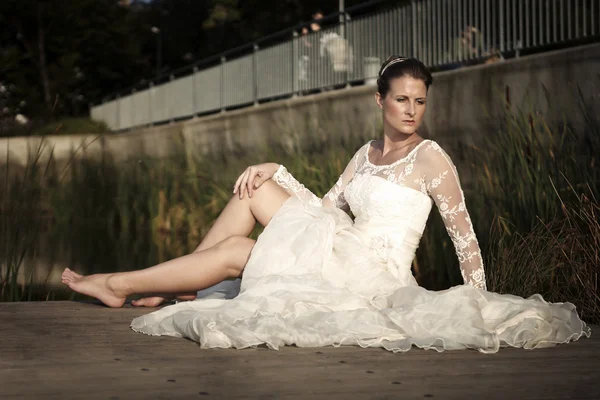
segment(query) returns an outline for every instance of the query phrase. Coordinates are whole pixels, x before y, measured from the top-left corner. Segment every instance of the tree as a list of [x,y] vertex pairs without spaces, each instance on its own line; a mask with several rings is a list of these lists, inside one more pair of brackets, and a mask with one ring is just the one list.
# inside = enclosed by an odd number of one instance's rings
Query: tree
[[[337,11],[338,2],[333,0],[325,3],[320,0],[149,0],[128,1],[106,0],[1,0],[0,6],[0,59],[0,83],[11,92],[3,97],[4,108],[35,118],[47,118],[51,116],[87,114],[87,103],[97,102],[105,96],[118,91],[124,94],[133,86],[146,86],[153,77],[156,64],[157,40],[161,40],[163,72],[183,67],[192,63],[309,20],[314,11],[320,9],[326,14]],[[151,30],[152,26],[160,29],[160,37],[156,37]],[[346,0],[347,7],[365,0]]]
[[79,115],[87,112],[87,104],[109,91],[130,86],[138,76],[146,76],[151,64],[141,56],[136,31],[139,27],[135,13],[111,0],[80,0],[73,2],[46,0],[4,0],[0,5],[0,23],[8,28],[0,37],[0,81],[6,81],[15,87],[14,98],[22,97],[26,101],[28,113],[44,116],[55,114]]

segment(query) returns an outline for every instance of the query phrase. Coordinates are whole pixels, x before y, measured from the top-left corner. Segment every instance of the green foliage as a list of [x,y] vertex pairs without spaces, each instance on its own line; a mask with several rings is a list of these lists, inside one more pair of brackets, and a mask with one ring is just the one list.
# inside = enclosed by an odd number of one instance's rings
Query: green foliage
[[[526,103],[517,108],[506,105],[504,117],[497,132],[483,135],[482,144],[478,146],[447,146],[447,151],[452,155],[461,176],[466,199],[466,204],[486,260],[486,271],[493,270],[495,263],[494,255],[507,249],[498,246],[498,240],[505,246],[519,245],[513,241],[535,228],[541,222],[550,223],[562,215],[563,203],[575,204],[583,193],[596,199],[600,198],[600,171],[597,167],[600,150],[600,120],[594,111],[596,104],[585,104],[580,91],[575,97],[563,96],[569,104],[578,105],[585,121],[585,126],[569,126],[567,116],[560,122],[551,125],[530,106]],[[423,280],[436,290],[462,282],[456,259],[452,252],[452,244],[444,230],[439,213],[432,213],[417,255],[417,264]],[[552,116],[561,116],[561,104],[550,104]]]
[[213,2],[213,6],[207,19],[203,23],[203,29],[210,29],[228,22],[239,21],[241,16],[238,4],[238,0],[218,0]]
[[18,174],[13,174],[8,163],[4,169],[2,179],[3,196],[0,205],[0,301],[20,301],[37,299],[33,284],[34,281],[34,271],[33,267],[25,268],[24,261],[27,255],[31,255],[31,252],[35,245],[45,211],[43,194],[48,174],[49,163],[42,162],[41,158],[44,146],[42,142],[30,156],[26,167]]
[[[570,126],[566,115],[562,122],[551,126],[531,108],[523,107],[516,111],[507,110],[503,130],[488,138],[481,149],[474,149],[469,158],[478,160],[479,171],[473,177],[473,193],[470,197],[469,207],[479,211],[474,223],[484,240],[489,289],[501,293],[512,293],[523,296],[540,293],[550,302],[567,301],[576,304],[583,318],[590,321],[600,321],[600,299],[598,292],[600,265],[599,249],[600,235],[600,171],[597,167],[600,150],[600,119],[595,111],[597,104],[593,101],[585,103],[580,89],[572,103],[578,105],[586,126]],[[551,115],[560,115],[561,104],[550,104]]]
[[555,202],[561,204],[561,212],[549,220],[539,219],[530,230],[521,232],[517,231],[511,236],[496,231],[492,232],[492,237],[497,237],[498,241],[492,245],[488,255],[488,265],[493,267],[488,269],[487,278],[490,290],[501,293],[508,293],[526,297],[536,293],[542,293],[546,301],[555,302],[568,301],[575,304],[582,319],[595,323],[600,320],[600,292],[598,291],[600,267],[600,202],[590,192],[591,186],[585,190],[587,194],[579,194],[573,186],[569,195],[574,199],[565,203]]
[[[338,4],[333,2],[324,6],[317,0],[266,1],[262,0],[169,0],[133,1],[129,7],[116,0],[45,1],[41,0],[2,0],[0,4],[0,74],[0,84],[11,89],[6,105],[1,97],[0,104],[10,110],[9,115],[0,115],[3,119],[20,113],[32,120],[48,121],[52,117],[86,115],[89,103],[100,102],[103,97],[128,90],[133,86],[146,87],[154,78],[157,61],[157,45],[160,40],[162,51],[161,72],[178,69],[222,52],[251,42],[262,37],[294,26],[310,19],[313,12],[321,7],[326,14],[336,11]],[[346,6],[350,7],[366,0],[347,0]],[[155,26],[161,31],[158,36],[150,30]]]
[[[322,196],[336,180],[355,151],[369,138],[358,134],[346,137],[328,134],[336,128],[320,120],[318,127],[306,126],[310,134],[297,141],[299,134],[293,130],[282,132],[281,142],[271,143],[265,148],[249,152],[242,148],[225,153],[203,156],[186,147],[180,137],[174,140],[173,156],[159,160],[143,156],[119,165],[105,154],[98,160],[75,155],[67,170],[50,163],[44,174],[27,172],[28,179],[7,183],[4,210],[26,206],[41,211],[52,219],[54,236],[74,245],[69,261],[92,268],[85,273],[142,268],[193,251],[230,198],[232,182],[247,165],[268,160],[284,163],[294,176],[317,194]],[[600,175],[596,167],[600,138],[600,123],[596,114],[586,114],[586,127],[571,127],[566,124],[549,125],[543,118],[525,108],[514,112],[507,109],[504,125],[496,134],[487,135],[482,145],[475,147],[447,148],[462,175],[467,205],[484,255],[490,290],[527,296],[538,292],[551,301],[573,301],[590,323],[599,321],[597,290],[599,234],[598,219]],[[429,289],[441,289],[462,283],[453,247],[438,214],[433,211],[413,265],[419,283]],[[17,229],[21,238],[36,234],[36,227],[28,223],[21,225],[18,218],[7,219],[3,211],[3,233]],[[25,241],[22,247],[4,244],[1,263],[26,253],[31,242]],[[14,281],[14,273],[3,280],[4,289]],[[15,299],[14,291],[3,299]],[[258,226],[252,237],[261,233]],[[582,107],[582,113],[594,108]]]
[[[600,142],[600,122],[595,115],[588,114],[588,123],[585,129],[576,130],[564,123],[554,127],[549,126],[544,117],[537,115],[532,109],[524,108],[516,112],[506,111],[504,130],[491,137],[487,137],[481,149],[474,149],[469,158],[479,160],[477,168],[482,169],[476,176],[474,189],[483,195],[477,197],[482,203],[477,207],[504,210],[498,216],[497,223],[502,224],[502,230],[509,235],[513,231],[527,231],[537,223],[538,217],[551,217],[560,212],[561,204],[555,195],[566,196],[572,193],[587,190],[588,184],[594,196],[600,195],[600,171],[596,167]],[[507,197],[511,198],[510,203],[505,202]],[[511,226],[502,221],[510,221]],[[573,189],[569,182],[575,183]],[[523,210],[528,210],[527,214],[523,214]]]
[[0,3],[0,24],[5,28],[0,33],[0,81],[12,87],[12,103],[10,107],[12,114],[19,112],[33,118],[46,118],[50,115],[79,115],[87,113],[89,102],[95,101],[107,93],[131,86],[139,76],[146,76],[152,67],[141,56],[139,43],[136,36],[139,26],[137,15],[129,9],[119,6],[117,1],[101,0],[90,0],[49,2],[33,0],[7,0]]

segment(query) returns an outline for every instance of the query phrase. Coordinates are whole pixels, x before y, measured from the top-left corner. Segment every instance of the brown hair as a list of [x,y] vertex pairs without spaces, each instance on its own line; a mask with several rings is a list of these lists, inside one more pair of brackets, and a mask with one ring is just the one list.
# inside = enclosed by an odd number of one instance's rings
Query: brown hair
[[378,91],[383,99],[385,98],[390,88],[390,83],[392,79],[398,78],[406,75],[416,79],[422,80],[425,83],[427,90],[433,82],[433,77],[424,64],[419,60],[415,58],[410,58],[398,56],[390,56],[382,65],[379,72],[379,76],[377,82]]

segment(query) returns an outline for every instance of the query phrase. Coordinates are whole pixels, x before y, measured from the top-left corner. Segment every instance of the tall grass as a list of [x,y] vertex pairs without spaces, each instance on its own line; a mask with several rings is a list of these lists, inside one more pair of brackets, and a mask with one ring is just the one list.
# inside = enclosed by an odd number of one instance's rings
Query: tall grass
[[[472,154],[480,154],[482,172],[474,175],[472,202],[479,214],[476,224],[486,241],[485,251],[490,290],[524,296],[539,292],[550,301],[571,301],[578,307],[583,318],[593,322],[600,322],[600,298],[597,293],[600,260],[597,253],[600,240],[599,218],[600,172],[598,165],[600,150],[600,119],[596,112],[599,104],[584,103],[580,89],[574,100],[586,122],[584,126],[571,126],[567,115],[563,115],[563,121],[550,126],[544,118],[525,106],[514,112],[507,107],[503,131],[484,142],[483,148],[474,150]],[[550,104],[551,114],[560,115],[560,105]]]
[[584,320],[596,322],[600,321],[600,295],[598,291],[600,267],[600,202],[592,195],[577,194],[573,189],[574,201],[561,204],[561,212],[548,222],[538,219],[531,230],[514,233],[511,237],[502,232],[496,232],[499,241],[493,243],[488,254],[489,264],[494,267],[488,270],[487,278],[490,288],[497,292],[528,296],[534,293],[542,293],[547,301],[555,302],[568,301],[577,305],[580,315]]
[[[468,208],[485,257],[486,271],[495,271],[497,253],[506,251],[497,246],[499,240],[505,246],[519,245],[509,239],[532,231],[540,221],[550,223],[561,216],[563,204],[578,204],[579,198],[584,192],[593,198],[600,198],[600,171],[597,167],[600,150],[600,120],[593,111],[599,105],[585,104],[579,91],[577,97],[569,99],[570,104],[578,104],[586,122],[584,126],[570,126],[566,114],[561,122],[550,125],[544,116],[540,115],[526,103],[516,107],[505,104],[503,120],[497,121],[498,131],[485,133],[477,145],[448,148],[461,174]],[[452,244],[444,230],[442,222],[437,213],[432,213],[417,256],[420,280],[433,289],[439,289],[462,282]],[[552,116],[560,115],[560,105],[551,105]],[[543,288],[529,286],[530,293],[544,292]],[[507,291],[503,286],[490,286],[490,290]],[[515,285],[529,285],[526,281]],[[525,264],[518,268],[528,268]],[[516,282],[519,274],[514,274]]]
[[[92,267],[87,272],[141,268],[190,252],[197,246],[229,199],[234,179],[248,165],[268,160],[284,163],[297,179],[319,195],[323,195],[335,181],[356,150],[373,134],[341,136],[327,134],[331,127],[324,126],[314,128],[308,138],[296,132],[286,132],[284,140],[251,152],[241,148],[204,157],[185,147],[180,137],[174,140],[175,156],[160,160],[143,156],[119,165],[105,153],[100,159],[75,155],[67,170],[60,169],[53,163],[43,171],[34,156],[20,181],[5,179],[11,194],[3,207],[1,264],[12,265],[2,277],[2,301],[27,299],[26,286],[16,286],[15,269],[22,268],[23,255],[34,247],[26,240],[18,241],[36,234],[35,224],[21,224],[20,212],[6,216],[5,211],[18,209],[45,210],[51,217],[56,236],[67,242],[77,243],[68,262]],[[596,167],[600,150],[600,124],[588,105],[581,108],[587,119],[586,127],[573,127],[565,123],[551,125],[528,107],[510,108],[507,104],[505,116],[497,132],[489,132],[477,147],[447,148],[462,175],[467,203],[485,259],[489,290],[526,295],[540,293],[552,301],[574,301],[591,323],[600,321],[597,282],[599,231],[597,226],[600,173]],[[453,248],[438,213],[433,211],[414,264],[419,283],[430,289],[442,289],[462,282]],[[252,236],[257,237],[261,230],[258,226]]]
[[13,301],[32,300],[35,296],[33,289],[33,268],[26,269],[24,263],[25,258],[33,249],[41,224],[41,220],[45,210],[43,191],[48,173],[48,164],[41,161],[44,144],[40,143],[38,147],[30,154],[26,166],[16,174],[8,162],[4,167],[3,182],[2,186],[3,192],[0,208],[0,301]]

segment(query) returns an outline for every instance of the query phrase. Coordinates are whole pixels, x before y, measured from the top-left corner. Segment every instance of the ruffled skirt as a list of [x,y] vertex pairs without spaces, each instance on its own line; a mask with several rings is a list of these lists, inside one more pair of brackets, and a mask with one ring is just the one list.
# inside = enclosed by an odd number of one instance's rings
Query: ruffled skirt
[[407,267],[414,256],[414,251],[396,250],[395,254],[383,256],[373,249],[371,238],[354,227],[350,218],[341,210],[303,205],[292,196],[283,205],[259,237],[244,272],[239,295],[232,298],[224,298],[215,293],[194,301],[178,303],[134,319],[131,326],[134,331],[152,335],[164,335],[190,338],[205,348],[244,348],[265,345],[273,349],[286,345],[309,347],[352,345],[364,347],[382,347],[392,352],[407,351],[413,346],[440,351],[471,348],[487,353],[497,352],[503,345],[530,349],[569,342],[591,334],[589,327],[579,318],[572,303],[548,303],[538,294],[525,299],[517,296],[493,293],[463,285],[440,291],[430,291],[418,286]]

